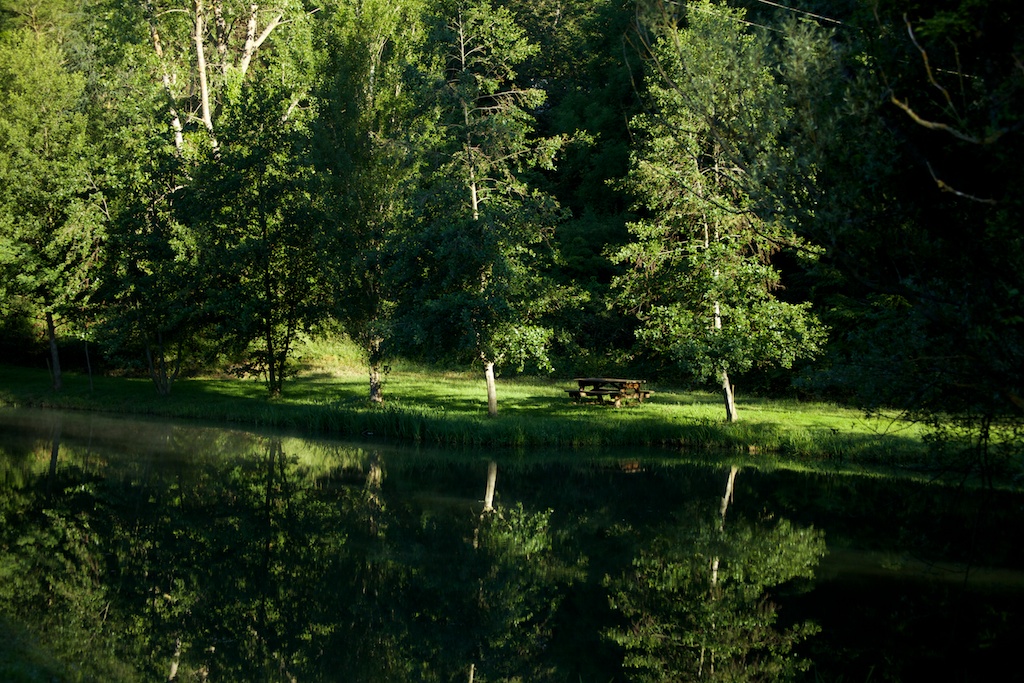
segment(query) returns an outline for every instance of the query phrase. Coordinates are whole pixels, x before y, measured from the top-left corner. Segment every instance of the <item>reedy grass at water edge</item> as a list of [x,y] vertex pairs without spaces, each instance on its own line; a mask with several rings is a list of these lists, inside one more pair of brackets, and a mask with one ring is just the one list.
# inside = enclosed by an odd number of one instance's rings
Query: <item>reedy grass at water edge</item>
[[782,457],[810,461],[891,464],[923,457],[925,450],[920,427],[883,419],[868,419],[856,410],[826,404],[739,397],[740,422],[728,425],[716,394],[655,385],[652,400],[615,409],[609,405],[572,403],[565,392],[572,382],[542,378],[517,378],[499,381],[499,416],[487,418],[483,379],[474,374],[433,371],[413,368],[392,371],[385,389],[386,403],[377,407],[366,399],[366,378],[360,371],[307,372],[289,382],[282,397],[269,398],[262,384],[252,380],[207,378],[178,380],[170,396],[158,396],[148,378],[94,377],[92,386],[85,375],[65,374],[63,392],[53,393],[45,370],[0,366],[0,404],[100,411],[130,415],[151,415],[285,429],[304,433],[373,438],[435,446],[517,449],[548,448],[602,448],[619,450],[627,456],[631,448],[656,446],[723,451],[753,457]]

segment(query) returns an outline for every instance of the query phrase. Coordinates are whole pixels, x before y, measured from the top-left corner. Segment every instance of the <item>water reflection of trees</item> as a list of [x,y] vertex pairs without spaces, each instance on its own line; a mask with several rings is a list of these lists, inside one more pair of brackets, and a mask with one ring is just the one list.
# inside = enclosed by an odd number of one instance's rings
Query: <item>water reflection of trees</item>
[[[605,678],[693,672],[694,652],[706,651],[704,670],[723,674],[736,662],[774,672],[791,660],[764,656],[785,651],[806,631],[780,627],[770,597],[775,587],[811,570],[821,535],[778,520],[729,519],[691,507],[647,521],[659,540],[641,550],[627,572],[628,556],[596,557],[609,547],[631,548],[626,527],[594,537],[591,526],[611,527],[603,515],[618,516],[614,487],[604,487],[590,512],[570,509],[583,501],[563,487],[561,494],[540,496],[536,486],[558,486],[556,477],[499,479],[497,463],[480,464],[470,493],[462,487],[463,468],[427,467],[410,476],[432,478],[446,497],[424,501],[392,482],[385,452],[324,449],[312,454],[281,438],[170,433],[149,453],[128,461],[95,453],[85,459],[70,438],[35,444],[37,455],[3,460],[23,474],[7,477],[0,498],[4,527],[0,532],[0,607],[12,628],[45,644],[54,658],[83,669],[82,679],[454,681],[565,680],[577,665],[566,662],[566,645],[579,635],[593,644],[617,619],[626,619],[630,636],[624,670],[611,665]],[[600,602],[613,598],[618,613],[578,612],[581,592]],[[587,652],[583,657],[607,664],[609,653]],[[605,588],[593,578],[617,566]],[[717,585],[712,585],[710,558],[719,558]],[[185,457],[168,462],[164,449],[181,449]],[[51,467],[59,446],[60,467]]]
[[780,627],[778,610],[772,599],[772,591],[798,579],[810,579],[825,549],[823,533],[810,528],[798,528],[785,519],[735,520],[725,523],[738,469],[733,466],[728,475],[724,495],[717,510],[692,506],[656,537],[650,546],[641,550],[628,571],[608,582],[613,605],[626,620],[625,626],[610,630],[610,636],[626,650],[625,666],[634,681],[697,680],[722,681],[789,681],[810,664],[793,655],[794,646],[817,631],[811,622]]

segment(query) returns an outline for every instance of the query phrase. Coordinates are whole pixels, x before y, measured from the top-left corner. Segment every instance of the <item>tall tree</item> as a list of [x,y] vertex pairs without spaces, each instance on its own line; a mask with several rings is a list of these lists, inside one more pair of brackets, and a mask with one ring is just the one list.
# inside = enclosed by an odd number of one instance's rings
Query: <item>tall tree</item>
[[[270,394],[280,393],[296,338],[329,316],[324,290],[332,245],[324,243],[323,223],[313,187],[309,146],[309,121],[316,113],[311,94],[313,83],[313,14],[300,2],[286,0],[272,5],[196,0],[183,6],[143,5],[154,66],[154,85],[161,91],[170,138],[184,165],[177,186],[162,196],[161,220],[171,217],[185,225],[192,241],[180,254],[195,259],[198,284],[190,290],[206,292],[202,314],[216,324],[231,351],[242,355],[238,369],[263,374]],[[175,302],[171,312],[183,313],[198,302],[188,300],[190,287],[170,292]],[[172,316],[164,322],[179,324],[184,319]],[[160,228],[165,232],[178,229],[169,224]]]
[[[120,161],[117,194],[106,247],[105,282],[100,291],[103,310],[101,333],[106,352],[115,362],[128,367],[136,366],[141,359],[159,394],[167,396],[184,365],[199,358],[206,313],[204,303],[206,298],[200,278],[196,234],[176,216],[172,199],[182,181],[182,163],[165,138],[142,122],[124,129],[118,138],[125,142]],[[133,134],[143,134],[142,140],[125,139]]]
[[21,28],[0,36],[0,90],[6,104],[0,112],[0,254],[6,301],[24,299],[43,317],[50,347],[54,390],[60,390],[62,381],[57,341],[57,322],[62,316],[65,321],[80,313],[93,290],[103,234],[102,200],[94,180],[95,149],[88,140],[84,100],[85,78],[66,69],[64,52],[50,33]]
[[320,96],[325,105],[315,125],[317,156],[341,247],[336,250],[335,277],[338,316],[347,334],[359,345],[366,357],[369,371],[369,399],[378,403],[383,401],[383,381],[398,293],[390,264],[400,232],[410,217],[410,193],[418,159],[416,139],[423,119],[413,96],[415,92],[410,74],[422,55],[426,33],[422,0],[353,0],[330,7],[323,22],[322,67],[323,81]]
[[790,303],[778,298],[782,280],[770,257],[783,247],[800,247],[794,233],[779,222],[755,215],[743,182],[762,149],[771,147],[785,116],[780,95],[767,61],[766,45],[743,28],[742,13],[711,1],[687,3],[684,16],[658,12],[642,30],[652,37],[644,44],[652,71],[648,93],[650,111],[632,122],[642,141],[634,155],[627,185],[636,197],[640,219],[628,226],[634,240],[613,257],[628,269],[614,281],[621,305],[640,319],[639,341],[676,362],[698,379],[718,377],[729,422],[738,419],[730,375],[769,365],[790,367],[796,359],[814,353],[823,339],[823,330],[806,303]]
[[545,363],[549,331],[536,323],[547,292],[541,270],[547,247],[545,240],[558,216],[554,200],[529,186],[527,173],[534,168],[550,168],[561,140],[534,138],[532,112],[544,102],[544,91],[519,83],[516,68],[536,50],[507,9],[495,8],[485,1],[443,3],[436,43],[439,49],[433,90],[440,126],[420,215],[422,230],[409,238],[410,275],[416,279],[414,335],[421,347],[450,349],[461,355],[475,356],[484,365],[489,415],[497,414],[495,365],[506,360],[522,364],[532,359]]
[[186,218],[198,227],[200,275],[208,292],[208,314],[216,318],[221,333],[245,359],[239,370],[262,374],[271,395],[280,394],[289,369],[288,361],[298,338],[323,323],[330,316],[330,297],[327,291],[330,255],[335,247],[332,234],[326,230],[322,210],[312,190],[308,121],[291,110],[288,97],[282,97],[278,73],[270,72],[246,85],[225,116],[217,149],[209,151],[198,169],[181,207]]

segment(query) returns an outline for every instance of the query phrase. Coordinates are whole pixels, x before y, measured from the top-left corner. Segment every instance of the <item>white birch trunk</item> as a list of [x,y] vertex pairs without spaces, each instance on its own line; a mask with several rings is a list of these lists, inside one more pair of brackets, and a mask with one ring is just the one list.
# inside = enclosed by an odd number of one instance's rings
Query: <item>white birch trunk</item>
[[[725,406],[728,422],[737,422],[738,416],[735,404],[733,388],[725,368],[722,368],[721,374],[723,398]],[[721,330],[722,326],[721,311],[720,304],[716,301],[714,304],[714,329]]]
[[176,639],[174,652],[172,656],[169,673],[167,679],[168,683],[176,680],[178,670],[180,661],[181,649],[181,638]]
[[168,110],[171,120],[171,125],[174,136],[175,148],[180,153],[184,147],[183,129],[177,106],[177,101],[173,93],[171,77],[164,63],[164,55],[162,43],[156,22],[154,10],[151,3],[147,3],[146,9],[149,15],[151,37],[156,55],[161,65],[161,79],[164,91],[168,101]]
[[205,54],[205,34],[204,9],[202,0],[195,0],[194,6],[195,16],[195,28],[194,39],[196,54],[197,74],[199,81],[201,112],[201,119],[210,135],[213,147],[216,148],[210,103],[210,97]]
[[726,410],[728,422],[734,422],[738,421],[738,415],[735,403],[733,387],[729,379],[727,372],[723,369],[721,374],[723,398]]
[[494,417],[498,415],[498,410],[494,369],[494,362],[485,360],[485,376],[487,392],[488,410],[488,415]]

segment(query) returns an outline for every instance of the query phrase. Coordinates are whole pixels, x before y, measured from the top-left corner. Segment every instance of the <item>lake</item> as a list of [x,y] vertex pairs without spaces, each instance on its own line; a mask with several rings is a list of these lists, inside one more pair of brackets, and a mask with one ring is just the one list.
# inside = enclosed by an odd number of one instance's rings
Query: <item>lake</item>
[[791,471],[752,460],[666,450],[540,453],[441,451],[68,412],[0,408],[0,680],[195,681],[830,681],[1006,681],[1024,637],[1024,499],[1018,491],[964,488],[954,478]]

